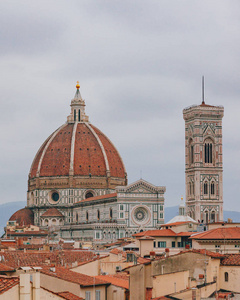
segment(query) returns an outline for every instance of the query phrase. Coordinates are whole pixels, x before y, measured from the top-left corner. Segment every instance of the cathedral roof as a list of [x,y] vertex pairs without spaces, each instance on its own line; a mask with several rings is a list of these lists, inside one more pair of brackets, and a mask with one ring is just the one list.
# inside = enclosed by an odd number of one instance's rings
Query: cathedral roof
[[24,208],[17,211],[10,217],[9,221],[15,221],[20,225],[33,225],[34,223],[34,215],[32,211],[28,208]]
[[63,215],[57,208],[53,207],[54,208],[50,208],[45,212],[40,216],[42,217],[63,217]]
[[40,148],[35,157],[30,170],[29,177],[30,179],[38,177],[67,176],[71,175],[80,176],[96,176],[120,178],[122,179],[126,178],[126,171],[122,160],[117,150],[111,141],[96,127],[89,123],[88,118],[85,114],[85,103],[81,96],[79,89],[80,85],[77,85],[77,91],[71,105],[72,111],[67,123],[63,125],[50,135]]

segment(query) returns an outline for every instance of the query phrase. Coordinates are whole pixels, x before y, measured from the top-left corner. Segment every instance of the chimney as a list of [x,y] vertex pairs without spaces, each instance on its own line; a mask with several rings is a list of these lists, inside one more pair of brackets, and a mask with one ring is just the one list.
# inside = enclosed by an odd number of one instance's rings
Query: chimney
[[33,295],[33,300],[40,300],[40,273],[41,272],[37,271],[32,274],[33,286],[32,284],[33,291],[32,289]]
[[20,300],[31,300],[31,293],[30,278],[30,274],[28,273],[24,273],[20,274]]
[[156,253],[155,255],[155,251],[150,251],[150,259],[155,259]]
[[169,248],[167,248],[165,249],[166,257],[169,257]]

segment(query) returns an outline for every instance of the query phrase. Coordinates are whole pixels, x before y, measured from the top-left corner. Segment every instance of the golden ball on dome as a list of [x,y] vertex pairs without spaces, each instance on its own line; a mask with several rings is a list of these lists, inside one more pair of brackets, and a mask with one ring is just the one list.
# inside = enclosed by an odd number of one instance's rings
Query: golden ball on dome
[[79,89],[80,87],[79,81],[77,81],[77,83],[76,88]]

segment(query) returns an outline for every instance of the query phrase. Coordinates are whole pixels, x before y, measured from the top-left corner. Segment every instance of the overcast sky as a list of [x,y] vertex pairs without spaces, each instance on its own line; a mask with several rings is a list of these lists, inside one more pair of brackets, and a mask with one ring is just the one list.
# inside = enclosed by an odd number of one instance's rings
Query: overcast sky
[[1,142],[0,168],[1,184],[0,203],[26,200],[27,182],[29,169],[36,152],[47,137],[65,121],[70,112],[70,102],[75,93],[76,80],[80,81],[82,97],[86,100],[86,112],[91,122],[106,134],[116,146],[124,161],[130,183],[142,177],[155,185],[166,186],[166,206],[173,206],[179,204],[181,195],[185,195],[184,143],[184,123],[181,110],[189,105],[201,103],[201,76],[205,74],[205,98],[207,104],[223,105],[225,109],[223,125],[224,185],[224,209],[240,211],[239,191],[240,173],[239,153],[240,143],[240,81],[240,0],[233,1],[209,0],[203,1],[185,0],[145,0],[111,1],[92,0],[44,1],[0,1],[0,71],[1,107],[0,130]]

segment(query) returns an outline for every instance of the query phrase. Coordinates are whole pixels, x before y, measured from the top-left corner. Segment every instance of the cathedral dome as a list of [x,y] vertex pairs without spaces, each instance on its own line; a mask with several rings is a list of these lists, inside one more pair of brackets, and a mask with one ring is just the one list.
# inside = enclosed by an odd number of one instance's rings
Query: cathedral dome
[[[118,185],[126,185],[127,176],[123,162],[117,150],[111,141],[97,128],[90,123],[85,113],[85,103],[80,94],[79,87],[77,84],[77,91],[74,98],[71,103],[72,110],[67,122],[50,135],[40,148],[35,157],[32,164],[29,175],[29,190],[35,189],[37,184],[43,184],[47,188],[51,180],[52,187],[57,188],[62,187],[67,188],[74,183],[76,188],[83,187],[91,185],[94,188],[113,188]],[[70,182],[69,177],[74,178],[74,182]]]
[[28,208],[24,208],[15,212],[9,219],[9,221],[16,221],[20,226],[27,225],[33,225],[34,223],[34,215],[32,211]]

